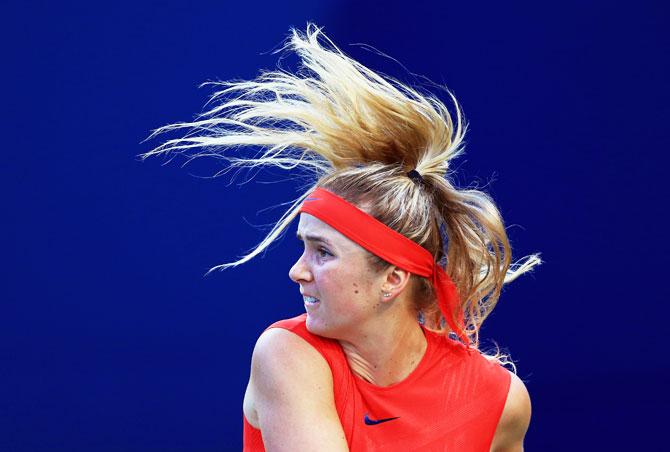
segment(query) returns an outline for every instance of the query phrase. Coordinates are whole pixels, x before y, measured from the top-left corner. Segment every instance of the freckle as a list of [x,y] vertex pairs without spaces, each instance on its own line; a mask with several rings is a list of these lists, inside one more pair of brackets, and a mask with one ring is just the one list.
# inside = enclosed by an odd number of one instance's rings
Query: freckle
[[357,290],[355,290],[355,293],[357,294],[360,292]]
[[357,287],[359,286],[355,283],[353,283],[354,288],[355,287]]

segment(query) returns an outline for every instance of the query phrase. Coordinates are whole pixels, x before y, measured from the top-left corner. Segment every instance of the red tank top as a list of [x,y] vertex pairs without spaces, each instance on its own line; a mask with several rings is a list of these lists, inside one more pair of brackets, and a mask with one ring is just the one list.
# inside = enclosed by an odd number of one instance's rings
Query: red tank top
[[[267,328],[279,327],[291,331],[304,339],[319,351],[329,364],[333,377],[335,405],[351,452],[376,451],[427,451],[489,452],[493,437],[505,404],[511,380],[509,372],[498,364],[490,361],[474,350],[468,351],[461,343],[423,328],[428,343],[425,355],[412,373],[402,381],[387,387],[375,386],[352,373],[339,342],[310,333],[305,326],[306,313],[297,317],[276,322]],[[261,432],[249,424],[243,415],[243,428],[244,452],[264,451]]]

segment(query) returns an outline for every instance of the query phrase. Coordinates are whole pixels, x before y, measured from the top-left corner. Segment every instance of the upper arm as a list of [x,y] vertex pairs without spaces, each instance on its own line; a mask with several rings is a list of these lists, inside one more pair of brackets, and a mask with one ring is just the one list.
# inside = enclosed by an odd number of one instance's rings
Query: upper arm
[[505,405],[495,433],[491,449],[492,452],[519,452],[523,451],[523,441],[530,423],[531,413],[531,403],[529,394],[525,385],[519,377],[515,374],[510,372],[511,376],[511,382],[510,387]]
[[252,356],[251,387],[254,393],[254,403],[263,440],[266,450],[274,451],[319,450],[337,452],[348,451],[345,435],[335,408],[333,389],[332,373],[325,359],[306,341],[295,334],[281,328],[272,328],[267,330],[259,337]]

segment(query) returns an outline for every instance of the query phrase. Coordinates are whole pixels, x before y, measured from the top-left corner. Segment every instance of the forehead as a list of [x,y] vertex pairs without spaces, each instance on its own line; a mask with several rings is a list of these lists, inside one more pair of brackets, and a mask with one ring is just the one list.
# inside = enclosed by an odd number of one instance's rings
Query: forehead
[[303,212],[300,216],[297,230],[297,234],[304,239],[309,237],[322,239],[333,245],[345,250],[364,250],[357,244],[326,223],[311,215]]

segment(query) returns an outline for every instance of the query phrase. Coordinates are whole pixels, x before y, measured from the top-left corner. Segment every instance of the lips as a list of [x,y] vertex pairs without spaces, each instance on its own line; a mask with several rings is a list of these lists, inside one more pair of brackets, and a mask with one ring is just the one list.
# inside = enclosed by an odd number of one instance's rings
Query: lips
[[303,299],[305,304],[308,305],[313,305],[318,303],[321,301],[317,298],[312,296],[304,295],[303,294]]

